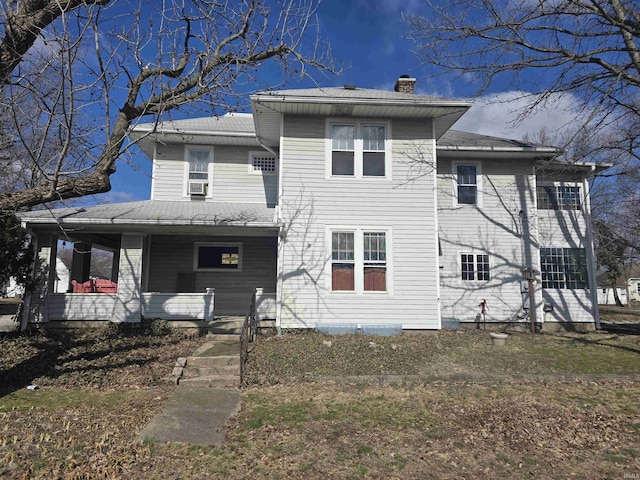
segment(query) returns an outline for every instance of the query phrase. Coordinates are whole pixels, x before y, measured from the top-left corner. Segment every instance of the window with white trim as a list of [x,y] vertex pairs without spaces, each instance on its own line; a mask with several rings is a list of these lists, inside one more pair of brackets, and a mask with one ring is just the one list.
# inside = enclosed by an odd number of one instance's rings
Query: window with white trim
[[542,289],[583,289],[588,287],[586,258],[585,249],[579,248],[541,248],[540,253]]
[[276,157],[271,154],[259,152],[250,152],[249,157],[249,173],[267,175],[275,175],[277,172],[277,166]]
[[363,232],[363,265],[364,291],[386,291],[386,273],[387,269],[386,246],[386,232]]
[[458,205],[477,205],[478,195],[477,166],[475,165],[470,165],[458,164],[456,167],[457,201]]
[[490,274],[489,255],[481,254],[463,253],[461,256],[461,279],[465,281],[472,281],[476,280],[481,281],[490,281]]
[[204,195],[211,196],[211,180],[210,176],[212,170],[211,166],[213,161],[213,148],[206,146],[199,146],[187,145],[185,148],[185,195]]
[[354,232],[336,231],[332,233],[332,291],[355,291],[355,275]]
[[331,174],[335,176],[344,175],[353,176],[355,172],[355,125],[331,124]]
[[536,189],[537,197],[537,203],[538,209],[553,210],[580,210],[581,204],[580,186],[570,185],[537,185]]
[[389,124],[384,123],[345,122],[328,122],[327,134],[328,138],[327,175],[332,177],[379,178],[389,178],[390,158]]
[[220,270],[229,271],[242,271],[242,243],[203,243],[197,242],[194,247],[194,270],[199,271],[216,271]]
[[372,292],[389,292],[389,262],[387,254],[389,232],[385,230],[363,228],[349,229],[336,228],[330,231],[331,253],[331,290],[335,292],[353,292],[357,293]]

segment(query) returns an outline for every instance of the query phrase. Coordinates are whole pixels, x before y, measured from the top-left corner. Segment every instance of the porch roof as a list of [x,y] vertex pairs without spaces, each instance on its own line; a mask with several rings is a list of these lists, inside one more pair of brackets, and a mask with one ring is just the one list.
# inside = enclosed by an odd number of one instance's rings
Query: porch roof
[[235,226],[258,227],[277,227],[275,209],[261,204],[206,202],[146,200],[142,201],[100,205],[88,207],[75,207],[19,213],[21,220],[29,225],[99,225],[140,226]]

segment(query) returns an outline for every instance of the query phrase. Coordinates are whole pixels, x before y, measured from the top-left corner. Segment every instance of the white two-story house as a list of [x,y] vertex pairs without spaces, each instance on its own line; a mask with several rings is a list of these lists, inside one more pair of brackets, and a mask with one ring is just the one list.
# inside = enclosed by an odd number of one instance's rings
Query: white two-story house
[[[592,327],[598,323],[592,242],[589,227],[589,178],[596,166],[565,164],[555,159],[561,152],[555,148],[451,130],[470,106],[468,102],[414,94],[415,79],[400,77],[395,92],[363,89],[352,86],[257,93],[251,97],[251,113],[182,120],[135,127],[130,136],[153,161],[151,199],[146,201],[26,213],[21,216],[34,237],[44,274],[41,289],[30,298],[30,322],[97,321],[138,322],[143,318],[209,320],[221,316],[244,315],[257,288],[258,317],[274,319],[278,328],[312,328],[319,324],[401,325],[403,329],[438,329],[447,324],[484,322],[502,324],[527,322],[532,307],[536,322],[551,326]],[[69,293],[53,294],[50,274],[61,233],[76,246]],[[91,244],[113,251],[113,275],[108,289],[91,288],[88,267]]]

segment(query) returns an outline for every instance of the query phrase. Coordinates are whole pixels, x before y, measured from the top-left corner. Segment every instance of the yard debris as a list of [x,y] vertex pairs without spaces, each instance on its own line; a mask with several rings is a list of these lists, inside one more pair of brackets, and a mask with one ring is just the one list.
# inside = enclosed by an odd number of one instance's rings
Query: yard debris
[[32,384],[32,385],[27,386],[27,390],[32,391],[39,389],[39,386],[35,385]]
[[332,345],[332,341],[330,340],[323,340],[322,343],[324,346],[331,347]]

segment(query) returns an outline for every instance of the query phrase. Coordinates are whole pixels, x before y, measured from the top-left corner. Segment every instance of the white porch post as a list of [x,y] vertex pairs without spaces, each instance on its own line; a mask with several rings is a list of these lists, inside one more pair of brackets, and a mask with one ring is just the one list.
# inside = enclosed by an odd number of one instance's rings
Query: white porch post
[[114,322],[118,322],[137,323],[141,322],[141,295],[142,273],[143,234],[123,234],[122,237],[119,261],[119,269],[117,295],[117,299],[113,319]]
[[46,298],[49,293],[53,292],[53,287],[55,283],[56,273],[57,239],[57,235],[43,235],[38,236],[37,240],[34,273],[34,280],[35,284],[33,293],[31,293],[25,303],[25,312],[27,315],[27,322],[23,322],[23,330],[28,322],[35,322],[40,323],[49,321],[46,308]]

